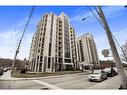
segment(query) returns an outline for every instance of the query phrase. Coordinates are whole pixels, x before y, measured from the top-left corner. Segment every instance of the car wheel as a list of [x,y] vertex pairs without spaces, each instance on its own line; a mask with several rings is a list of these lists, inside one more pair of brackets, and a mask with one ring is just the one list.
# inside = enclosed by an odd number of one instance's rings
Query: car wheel
[[101,78],[100,81],[101,82],[105,79]]
[[112,74],[112,78],[114,75],[115,74]]

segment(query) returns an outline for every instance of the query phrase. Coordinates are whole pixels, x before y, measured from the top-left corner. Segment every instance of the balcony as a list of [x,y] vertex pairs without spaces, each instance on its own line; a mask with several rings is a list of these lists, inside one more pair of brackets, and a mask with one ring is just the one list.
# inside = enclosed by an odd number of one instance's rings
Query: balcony
[[59,38],[62,39],[63,37],[63,35],[59,35]]
[[62,44],[63,40],[61,39],[59,39],[59,44]]
[[59,47],[63,47],[63,44],[59,44]]

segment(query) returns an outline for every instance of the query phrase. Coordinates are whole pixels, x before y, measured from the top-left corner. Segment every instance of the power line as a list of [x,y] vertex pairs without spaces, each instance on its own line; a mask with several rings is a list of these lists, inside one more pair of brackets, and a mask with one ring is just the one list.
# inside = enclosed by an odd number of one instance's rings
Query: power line
[[115,63],[116,67],[118,70],[119,77],[121,81],[121,82],[122,86],[121,84],[122,88],[126,89],[127,87],[127,77],[122,64],[121,65],[121,61],[117,50],[116,47],[115,43],[112,36],[111,31],[108,24],[102,9],[99,5],[98,8],[98,9],[101,16],[100,19],[102,19],[102,21],[105,27],[105,30],[108,40],[109,43],[113,54],[113,56]]
[[105,28],[101,22],[100,21],[100,20],[91,9],[89,6],[87,6],[90,12],[92,13],[99,23],[103,28],[104,30]]
[[[111,33],[113,37],[113,38],[123,53],[124,57],[127,59],[126,57],[123,49],[113,34],[114,33]],[[90,11],[98,21],[105,31],[105,28],[99,19],[95,14],[90,8],[91,7],[87,6]],[[99,16],[101,16],[97,9],[96,8],[95,6],[94,8],[96,12],[97,12]],[[126,61],[127,61],[127,60],[126,59]]]
[[24,35],[28,26],[33,13],[35,7],[34,6],[32,7],[27,20],[24,28],[23,31],[22,35],[17,48],[15,53],[14,60],[13,64],[12,65],[11,72],[13,70],[17,56],[18,52],[19,54],[19,49]]
[[94,5],[94,8],[100,17],[100,14],[96,7]]
[[20,47],[21,43],[22,40],[24,35],[29,23],[33,13],[35,7],[33,6],[29,14],[27,21],[23,30],[23,31],[19,44],[18,49]]

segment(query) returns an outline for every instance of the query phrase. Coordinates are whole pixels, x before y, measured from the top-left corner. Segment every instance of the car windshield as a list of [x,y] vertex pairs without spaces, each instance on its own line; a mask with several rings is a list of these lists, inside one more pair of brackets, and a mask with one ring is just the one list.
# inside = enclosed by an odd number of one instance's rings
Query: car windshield
[[95,70],[94,69],[93,74],[101,74],[101,70]]

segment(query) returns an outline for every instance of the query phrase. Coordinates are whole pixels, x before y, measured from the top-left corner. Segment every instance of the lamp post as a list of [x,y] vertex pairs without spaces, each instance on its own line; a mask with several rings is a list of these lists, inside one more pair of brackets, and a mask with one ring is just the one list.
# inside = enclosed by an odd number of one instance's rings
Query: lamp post
[[115,43],[113,39],[112,34],[109,27],[103,12],[101,7],[99,6],[98,5],[99,15],[102,21],[105,28],[105,31],[107,35],[108,40],[112,51],[113,56],[116,66],[118,70],[119,77],[121,81],[122,85],[122,88],[125,88],[123,89],[127,88],[127,77],[125,73],[124,69],[121,62],[118,52],[116,48]]
[[[118,52],[116,48],[115,41],[114,43],[113,37],[114,37],[111,32],[105,17],[103,12],[100,6],[98,6],[98,10],[99,10],[98,14],[99,14],[101,21],[102,19],[101,23],[100,21],[96,16],[96,18],[99,22],[102,26],[106,32],[108,39],[111,49],[115,63],[116,66],[118,70],[119,77],[121,81],[122,85],[122,88],[127,88],[127,77],[125,73],[124,69],[121,62]],[[88,17],[86,17],[82,19],[82,21],[86,20]],[[121,49],[124,55],[123,49],[122,47]]]

